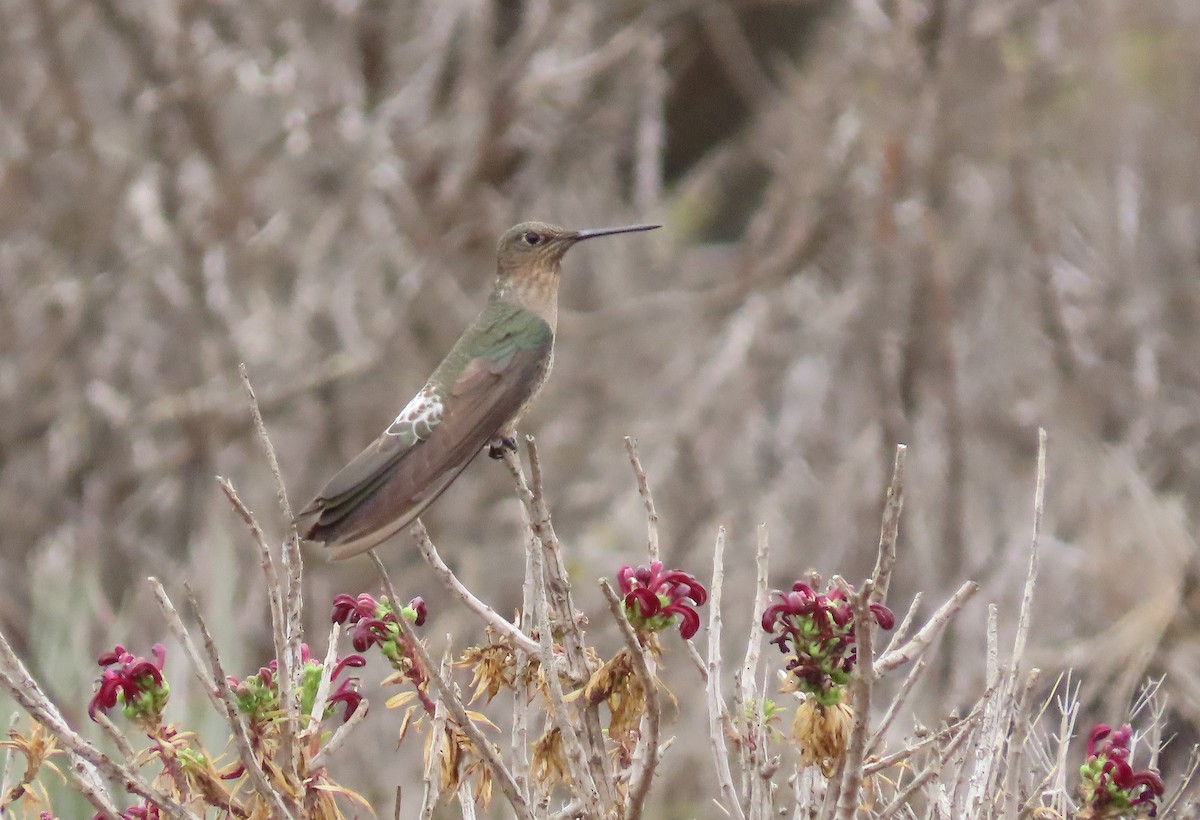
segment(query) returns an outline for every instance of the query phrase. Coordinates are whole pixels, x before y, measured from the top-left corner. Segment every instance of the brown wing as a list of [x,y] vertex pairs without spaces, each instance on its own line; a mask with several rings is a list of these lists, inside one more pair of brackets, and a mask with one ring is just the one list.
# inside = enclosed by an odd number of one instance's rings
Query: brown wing
[[325,543],[332,551],[331,560],[339,560],[369,550],[412,522],[442,493],[500,429],[513,418],[543,378],[550,347],[517,348],[499,362],[483,356],[470,361],[445,396],[432,393],[441,403],[440,412],[416,413],[412,422],[405,425],[405,412],[372,444],[340,471],[297,517],[304,538]]

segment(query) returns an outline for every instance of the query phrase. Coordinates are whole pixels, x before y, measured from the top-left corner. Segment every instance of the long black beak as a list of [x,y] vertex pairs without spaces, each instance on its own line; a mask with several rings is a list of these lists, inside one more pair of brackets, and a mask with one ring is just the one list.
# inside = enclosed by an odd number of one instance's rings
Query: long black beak
[[580,241],[597,237],[633,232],[641,232],[653,230],[661,227],[661,225],[637,225],[624,227],[596,229],[577,231],[570,237],[575,241]]

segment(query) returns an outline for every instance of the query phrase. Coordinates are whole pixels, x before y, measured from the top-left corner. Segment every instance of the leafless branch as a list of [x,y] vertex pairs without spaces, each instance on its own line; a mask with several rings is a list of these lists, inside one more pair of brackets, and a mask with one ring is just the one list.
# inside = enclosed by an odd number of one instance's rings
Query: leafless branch
[[640,756],[633,761],[633,775],[623,813],[624,820],[637,820],[642,817],[645,803],[659,760],[661,751],[659,741],[660,710],[657,679],[651,670],[649,659],[625,613],[623,603],[606,579],[601,578],[600,586],[608,602],[610,611],[617,622],[633,661],[634,668],[642,682],[645,700],[645,706],[643,742],[639,743]]
[[[447,681],[433,665],[429,653],[417,637],[407,619],[399,616],[396,621],[408,647],[415,653],[417,661],[427,673],[440,702],[444,704],[452,719],[466,734],[475,750],[488,767],[516,815],[521,818],[533,818],[527,804],[517,788],[511,773],[500,758],[494,746],[485,736],[468,714],[464,705]],[[374,549],[369,552],[391,601],[400,601],[385,568]]]
[[292,797],[273,787],[266,777],[253,750],[246,724],[239,712],[214,640],[207,626],[198,602],[186,584],[189,606],[200,630],[217,693],[223,707],[225,720],[230,729],[240,761],[254,789],[272,810],[289,819],[300,817],[300,808]]
[[659,552],[658,515],[648,483],[647,478],[639,458],[637,448],[637,439],[627,436],[624,440],[627,453],[637,481],[639,494],[643,501],[646,511],[648,535],[648,553],[651,561],[659,560]]
[[498,614],[494,609],[474,595],[457,577],[440,556],[422,523],[418,520],[409,530],[423,557],[447,589],[459,598],[463,604],[486,624],[513,644],[515,648],[530,655],[537,656],[539,651],[538,644],[519,628]]

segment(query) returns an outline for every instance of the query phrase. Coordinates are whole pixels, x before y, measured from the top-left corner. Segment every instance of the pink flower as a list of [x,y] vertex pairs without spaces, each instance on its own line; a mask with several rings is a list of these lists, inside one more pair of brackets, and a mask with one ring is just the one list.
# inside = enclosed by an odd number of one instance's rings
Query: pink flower
[[699,628],[700,620],[695,608],[704,604],[707,599],[707,592],[703,585],[691,574],[679,569],[664,571],[662,561],[654,561],[650,564],[634,567],[627,565],[622,566],[617,577],[624,600],[626,614],[634,628],[640,632],[657,632],[675,624],[677,617],[681,635],[685,640],[693,637]]
[[1127,724],[1114,731],[1109,725],[1101,723],[1094,726],[1089,735],[1086,751],[1087,759],[1081,767],[1081,781],[1080,790],[1084,807],[1092,809],[1094,817],[1121,817],[1136,807],[1141,806],[1148,816],[1154,817],[1157,809],[1156,800],[1164,793],[1164,785],[1160,776],[1151,770],[1135,771],[1130,763],[1132,735],[1131,727]]
[[97,711],[106,712],[121,703],[129,719],[146,726],[158,726],[170,692],[162,673],[165,660],[165,647],[158,642],[152,646],[152,660],[132,655],[121,644],[98,657],[98,665],[104,667],[98,688],[89,704],[88,711],[90,717],[95,721]]
[[[790,655],[786,668],[794,675],[798,689],[814,695],[825,705],[834,705],[841,700],[840,688],[847,683],[857,660],[856,636],[852,608],[841,588],[819,593],[808,583],[797,581],[789,592],[776,591],[772,595],[778,600],[765,609],[761,623],[763,630],[776,636],[771,641],[786,655]],[[877,624],[884,629],[891,629],[895,623],[893,612],[881,603],[870,603],[870,610]]]

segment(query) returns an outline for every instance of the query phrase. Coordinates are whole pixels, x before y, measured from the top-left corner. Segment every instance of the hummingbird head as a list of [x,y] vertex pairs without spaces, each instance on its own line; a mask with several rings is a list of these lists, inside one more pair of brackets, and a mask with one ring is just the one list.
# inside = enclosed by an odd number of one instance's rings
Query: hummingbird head
[[646,231],[661,227],[657,225],[642,225],[614,228],[575,231],[545,223],[532,221],[518,224],[505,232],[499,240],[497,252],[498,272],[502,281],[529,276],[558,275],[563,255],[577,242],[596,237],[629,232]]

